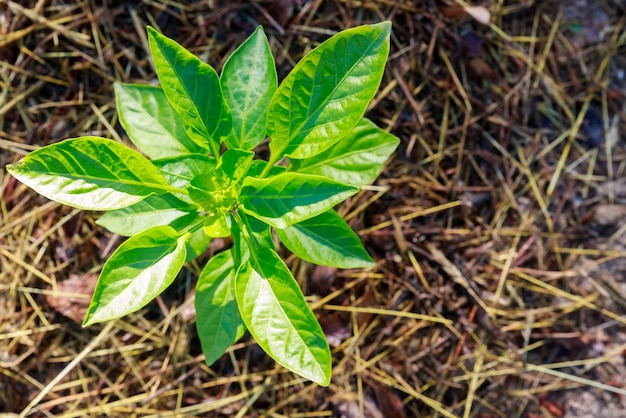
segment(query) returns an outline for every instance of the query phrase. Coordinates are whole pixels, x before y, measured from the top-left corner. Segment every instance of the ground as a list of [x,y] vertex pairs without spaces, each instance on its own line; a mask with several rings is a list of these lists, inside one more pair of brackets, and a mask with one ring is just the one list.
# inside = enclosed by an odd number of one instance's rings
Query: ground
[[284,253],[333,346],[334,370],[330,387],[318,387],[276,365],[246,336],[211,367],[205,364],[195,332],[192,290],[203,261],[229,244],[216,241],[200,260],[190,264],[167,292],[140,312],[110,323],[83,328],[79,325],[100,267],[121,239],[95,225],[98,213],[82,212],[45,200],[0,170],[0,416],[48,417],[209,416],[468,417],[625,417],[624,386],[626,338],[626,237],[622,220],[626,214],[626,6],[624,0],[510,1],[494,0],[469,6],[461,0],[438,1],[218,1],[0,0],[0,167],[43,145],[82,135],[104,136],[129,144],[116,116],[112,82],[154,83],[156,79],[147,51],[145,27],[149,24],[178,41],[219,70],[227,57],[260,23],[267,30],[281,80],[304,53],[343,28],[392,19],[391,53],[382,85],[366,116],[401,139],[402,143],[377,182],[339,208],[377,262],[373,269],[343,271],[306,265]]

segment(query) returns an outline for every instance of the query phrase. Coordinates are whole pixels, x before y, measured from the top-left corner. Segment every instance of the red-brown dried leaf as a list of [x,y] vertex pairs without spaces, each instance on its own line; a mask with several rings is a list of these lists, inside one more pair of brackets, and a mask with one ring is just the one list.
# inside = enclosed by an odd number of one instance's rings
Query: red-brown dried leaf
[[284,29],[291,19],[293,15],[294,9],[293,0],[270,0],[265,3],[265,8],[269,15],[273,17],[279,25]]
[[81,275],[75,274],[70,275],[68,279],[58,282],[55,290],[45,296],[47,303],[56,311],[77,323],[82,323],[85,316],[94,290],[98,279],[98,274],[86,273]]
[[[358,305],[361,307],[376,307],[377,303],[376,296],[373,287],[367,282],[365,292]],[[357,320],[359,329],[362,329],[363,325],[367,324],[371,321],[373,314],[368,312],[359,312],[357,316]]]
[[377,400],[378,406],[384,416],[387,417],[406,418],[406,413],[404,409],[404,405],[400,397],[393,392],[388,388],[384,386],[378,386],[375,391]]
[[351,331],[348,323],[336,314],[323,315],[319,320],[321,326],[331,347],[338,347],[351,336]]

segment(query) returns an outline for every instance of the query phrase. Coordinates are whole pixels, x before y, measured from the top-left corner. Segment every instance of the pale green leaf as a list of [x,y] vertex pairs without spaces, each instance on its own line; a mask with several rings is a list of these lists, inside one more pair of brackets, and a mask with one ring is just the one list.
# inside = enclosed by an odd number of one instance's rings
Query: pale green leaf
[[341,268],[355,268],[373,266],[373,261],[363,247],[360,239],[338,214],[333,210],[329,210],[317,216],[293,225],[284,229],[276,229],[276,233],[285,246],[293,253],[304,260],[317,264]]
[[214,159],[206,155],[198,154],[191,154],[183,156],[153,160],[152,162],[161,172],[169,184],[184,190],[192,179],[204,173],[209,173],[214,170],[216,164]]
[[144,153],[153,159],[177,156],[192,153],[200,153],[207,152],[206,148],[201,147],[191,140],[186,133],[180,118],[167,100],[161,88],[157,86],[115,83],[114,87],[117,110],[121,124],[135,146]]
[[172,228],[168,226],[159,226],[143,232],[122,243],[104,265],[83,325],[89,325],[117,318],[139,310],[164,291],[173,281],[182,267],[186,257],[185,243],[186,237],[180,235]]
[[265,179],[245,178],[240,195],[240,207],[244,212],[261,220],[277,228],[283,228],[310,218],[324,212],[357,192],[359,189],[319,176],[295,173],[284,173]]
[[362,119],[348,134],[326,151],[313,157],[303,160],[291,159],[290,171],[308,174],[321,175],[352,186],[359,187],[369,184],[377,178],[391,154],[395,151],[399,143],[398,138],[382,130],[366,119]]
[[212,67],[201,60],[176,42],[160,34],[154,28],[147,26],[150,48],[157,74],[166,97],[183,122],[188,136],[200,146],[209,148],[215,156],[219,155],[220,142],[231,132],[231,115],[223,99],[218,75]]
[[170,225],[179,232],[182,231],[192,223],[201,218],[198,212],[199,208],[181,200],[170,194],[152,195],[139,202],[127,207],[107,212],[96,221],[97,224],[102,226],[113,232],[123,236],[131,236],[139,233],[156,226]]
[[[168,184],[179,189],[186,190],[193,179],[206,173],[214,172],[216,164],[214,159],[206,155],[196,154],[189,154],[189,155],[156,160],[151,161],[160,170]],[[178,194],[178,198],[188,203],[194,204],[194,202],[188,195]]]
[[271,159],[275,162],[285,155],[300,159],[308,158],[323,151],[339,140],[353,128],[363,116],[381,81],[389,50],[390,21],[377,24],[357,27],[343,31],[332,37],[307,54],[295,67],[278,88],[271,101],[267,117],[267,127],[270,138]]
[[102,211],[122,208],[133,204],[154,193],[161,193],[172,190],[154,165],[139,153],[115,141],[103,138],[86,136],[67,140],[43,147],[30,153],[17,163],[7,166],[7,171],[22,182],[47,198],[81,209]]
[[229,250],[212,257],[202,270],[196,286],[195,302],[196,316],[196,325],[206,363],[210,366],[234,343],[244,335],[245,327],[240,315],[235,296],[235,279],[236,267],[233,261],[232,252]]
[[305,300],[300,288],[287,267],[277,254],[271,248],[261,247],[254,250],[253,258],[257,261],[253,264],[252,259],[243,264],[236,274],[236,285],[237,301],[243,321],[259,345],[276,361],[283,366],[321,385],[328,386],[331,376],[332,361],[330,350],[324,334],[315,316]]
[[268,107],[277,85],[277,76],[274,60],[266,37],[262,27],[258,27],[250,37],[234,51],[225,64],[221,76],[221,83],[226,103],[231,110],[232,118],[232,131],[226,141],[229,148],[238,148],[250,150],[260,143],[266,136],[266,115]]

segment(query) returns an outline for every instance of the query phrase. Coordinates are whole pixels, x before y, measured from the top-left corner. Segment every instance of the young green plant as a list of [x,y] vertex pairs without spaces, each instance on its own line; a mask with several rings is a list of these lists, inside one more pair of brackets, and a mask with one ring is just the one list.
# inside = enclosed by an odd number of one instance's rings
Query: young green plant
[[[260,346],[281,365],[323,386],[330,383],[332,359],[326,338],[293,275],[275,250],[274,235],[293,253],[308,262],[342,268],[368,267],[374,264],[358,237],[333,208],[377,177],[399,140],[362,117],[380,84],[388,55],[391,24],[387,22],[344,30],[310,51],[278,86],[275,66],[267,38],[260,26],[228,59],[221,74],[175,42],[148,26],[149,45],[160,85],[114,84],[120,123],[139,152],[110,139],[88,136],[70,139],[38,149],[6,168],[13,176],[50,199],[84,210],[107,211],[97,222],[113,232],[128,237],[104,264],[83,325],[111,320],[141,309],[169,286],[186,263],[203,254],[212,238],[232,237],[233,246],[209,259],[198,278],[195,300],[197,331],[209,366],[248,330]],[[269,136],[269,160],[261,159],[253,150]]]

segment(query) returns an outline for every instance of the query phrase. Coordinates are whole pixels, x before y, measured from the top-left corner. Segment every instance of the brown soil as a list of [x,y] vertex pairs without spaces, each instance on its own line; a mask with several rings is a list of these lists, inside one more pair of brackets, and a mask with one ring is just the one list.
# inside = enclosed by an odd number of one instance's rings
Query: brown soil
[[[402,139],[402,144],[379,180],[341,208],[377,262],[375,269],[342,271],[305,265],[288,258],[327,334],[333,350],[334,374],[329,388],[314,385],[274,364],[247,336],[211,367],[205,365],[196,334],[188,295],[206,256],[191,264],[168,291],[142,311],[108,324],[83,328],[79,325],[97,273],[120,239],[94,224],[98,216],[47,201],[0,170],[0,417],[169,416],[507,417],[626,416],[624,380],[626,340],[626,160],[626,4],[623,0],[489,1],[466,13],[464,1],[307,1],[303,0],[227,1],[0,0],[0,167],[41,146],[80,135],[99,135],[128,143],[117,120],[112,91],[113,81],[148,83],[157,81],[147,51],[145,28],[148,23],[178,41],[219,70],[227,57],[258,24],[266,26],[281,80],[304,53],[341,29],[389,19],[393,21],[392,50],[384,80],[367,116]],[[487,10],[490,24],[479,22]]]

